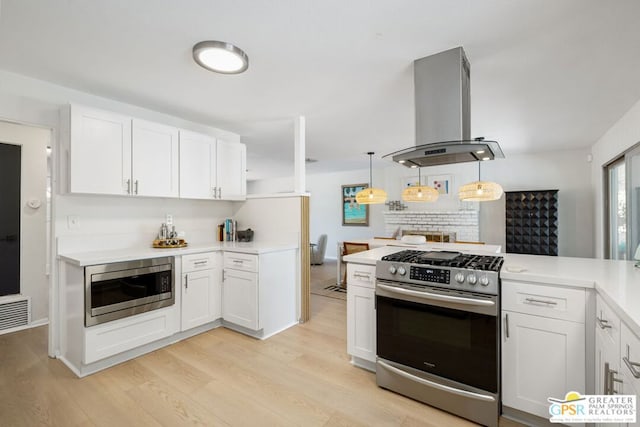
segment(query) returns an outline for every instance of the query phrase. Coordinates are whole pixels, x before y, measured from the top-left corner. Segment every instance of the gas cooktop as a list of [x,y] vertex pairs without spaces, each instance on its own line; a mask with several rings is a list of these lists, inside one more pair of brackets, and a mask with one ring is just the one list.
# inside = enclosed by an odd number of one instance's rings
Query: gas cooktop
[[376,279],[405,285],[409,287],[434,286],[451,289],[461,292],[465,291],[495,295],[499,295],[499,273],[504,260],[502,256],[465,254],[459,252],[443,251],[430,251],[404,250],[399,252],[382,257],[376,264]]
[[382,261],[388,261],[413,264],[426,264],[436,266],[450,267],[477,270],[499,272],[503,262],[503,258],[499,256],[483,255],[463,254],[459,252],[443,251],[429,251],[405,250],[382,257]]

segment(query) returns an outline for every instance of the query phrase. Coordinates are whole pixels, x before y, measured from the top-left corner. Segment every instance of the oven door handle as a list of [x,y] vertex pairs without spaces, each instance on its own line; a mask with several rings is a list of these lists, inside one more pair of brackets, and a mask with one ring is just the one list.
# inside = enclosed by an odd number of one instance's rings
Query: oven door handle
[[481,394],[460,389],[448,386],[424,379],[406,372],[402,370],[390,365],[382,360],[378,359],[377,363],[386,369],[409,380],[417,382],[430,387],[454,394],[466,397],[489,402],[495,402],[496,399],[492,396]]
[[490,300],[475,299],[436,294],[426,292],[409,290],[377,283],[377,287],[393,293],[401,294],[415,297],[425,299],[449,302],[468,305],[490,307],[495,306],[495,302]]

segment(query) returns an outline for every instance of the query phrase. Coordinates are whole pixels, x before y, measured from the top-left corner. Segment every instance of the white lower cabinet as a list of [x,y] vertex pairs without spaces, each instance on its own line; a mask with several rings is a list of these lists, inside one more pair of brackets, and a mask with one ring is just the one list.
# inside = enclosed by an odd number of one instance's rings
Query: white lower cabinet
[[181,330],[184,331],[202,325],[220,318],[222,299],[221,293],[222,279],[222,253],[206,253],[204,254],[186,255],[182,257],[182,272],[181,295],[182,299],[181,306]]
[[636,396],[636,422],[627,424],[629,426],[640,427],[640,415],[637,414],[637,409],[640,404],[640,338],[629,329],[626,324],[621,323],[620,350],[620,380],[621,389],[620,394]]
[[85,329],[84,337],[85,341],[83,363],[89,364],[125,351],[130,350],[174,334],[178,329],[175,305],[167,308],[156,310],[130,317],[90,327]]
[[502,400],[504,405],[543,417],[548,418],[549,403],[547,399],[551,397],[562,399],[568,391],[583,392],[585,385],[585,337],[584,324],[505,311],[503,315],[504,328],[502,352],[502,378],[503,396]]
[[352,285],[348,285],[347,300],[348,309],[347,326],[347,349],[349,354],[374,363],[376,359],[376,329],[375,306],[375,290],[370,288]]
[[222,318],[223,316],[224,326],[263,340],[297,323],[296,296],[296,259],[297,249],[260,253],[261,254],[225,251],[222,294],[223,298]]
[[585,290],[549,285],[540,285],[514,281],[502,280],[503,305],[502,310],[502,402],[505,406],[549,419],[549,397],[562,399],[568,391],[585,392],[586,375],[585,315],[586,297]]
[[238,270],[225,269],[223,286],[223,318],[224,320],[249,329],[256,330],[260,329],[259,315],[258,310],[258,280],[257,273]]
[[352,359],[353,364],[368,369],[373,369],[376,361],[376,321],[375,298],[375,266],[349,263],[347,267],[347,350]]

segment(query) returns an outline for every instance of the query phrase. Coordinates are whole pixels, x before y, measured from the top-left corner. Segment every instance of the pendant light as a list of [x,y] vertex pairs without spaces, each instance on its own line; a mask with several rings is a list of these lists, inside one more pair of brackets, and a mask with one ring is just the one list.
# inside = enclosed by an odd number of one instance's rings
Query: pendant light
[[360,191],[356,194],[356,202],[359,204],[381,204],[385,202],[387,198],[387,194],[383,189],[373,188],[372,183],[372,156],[376,153],[372,152],[368,152],[370,159],[370,175],[369,188],[366,188]]
[[463,201],[476,201],[480,202],[487,201],[494,201],[500,199],[503,194],[503,189],[498,183],[487,181],[480,181],[480,165],[481,161],[478,161],[478,181],[468,183],[460,187],[459,192],[458,190],[459,199]]
[[403,201],[412,202],[434,202],[438,199],[439,195],[438,191],[434,188],[429,186],[425,186],[421,185],[421,179],[420,168],[418,168],[419,177],[418,184],[410,186],[405,188],[402,193],[402,197]]

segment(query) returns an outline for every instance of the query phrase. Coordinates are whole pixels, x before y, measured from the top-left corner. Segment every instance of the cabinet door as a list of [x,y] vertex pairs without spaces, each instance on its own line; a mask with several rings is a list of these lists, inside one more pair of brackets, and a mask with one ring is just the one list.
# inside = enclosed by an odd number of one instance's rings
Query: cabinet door
[[175,128],[155,123],[134,119],[133,124],[132,149],[132,169],[133,191],[135,195],[164,197],[179,197],[179,153],[178,130]]
[[349,354],[372,362],[376,362],[376,334],[375,299],[375,289],[353,285],[347,284],[347,345]]
[[70,140],[70,178],[69,191],[75,193],[109,194],[116,195],[127,194],[127,190],[131,188],[131,117],[74,105],[71,109]]
[[217,161],[216,166],[217,186],[219,189],[219,198],[226,200],[244,200],[246,197],[246,146],[243,144],[226,142],[222,140],[217,140]]
[[502,400],[504,405],[543,417],[549,418],[547,397],[563,398],[568,391],[582,392],[585,388],[585,335],[584,324],[505,311],[503,315],[502,377],[503,395]]
[[221,301],[221,269],[215,268],[213,269],[200,271],[184,274],[182,282],[182,294],[181,329],[183,331],[212,321],[221,317],[220,313]]
[[596,330],[595,337],[595,346],[596,352],[595,363],[596,367],[595,378],[595,394],[620,394],[620,388],[617,382],[615,382],[611,385],[614,387],[613,393],[607,390],[608,384],[607,372],[605,370],[605,365],[608,365],[609,370],[620,371],[618,348],[611,345],[608,337],[599,330]]
[[222,307],[223,319],[228,322],[253,330],[260,330],[258,307],[258,282],[257,273],[226,269],[225,268],[223,282],[223,303]]
[[180,130],[180,198],[207,199],[212,199],[216,197],[214,189],[216,185],[215,169],[216,163],[216,142],[215,138],[209,136]]

